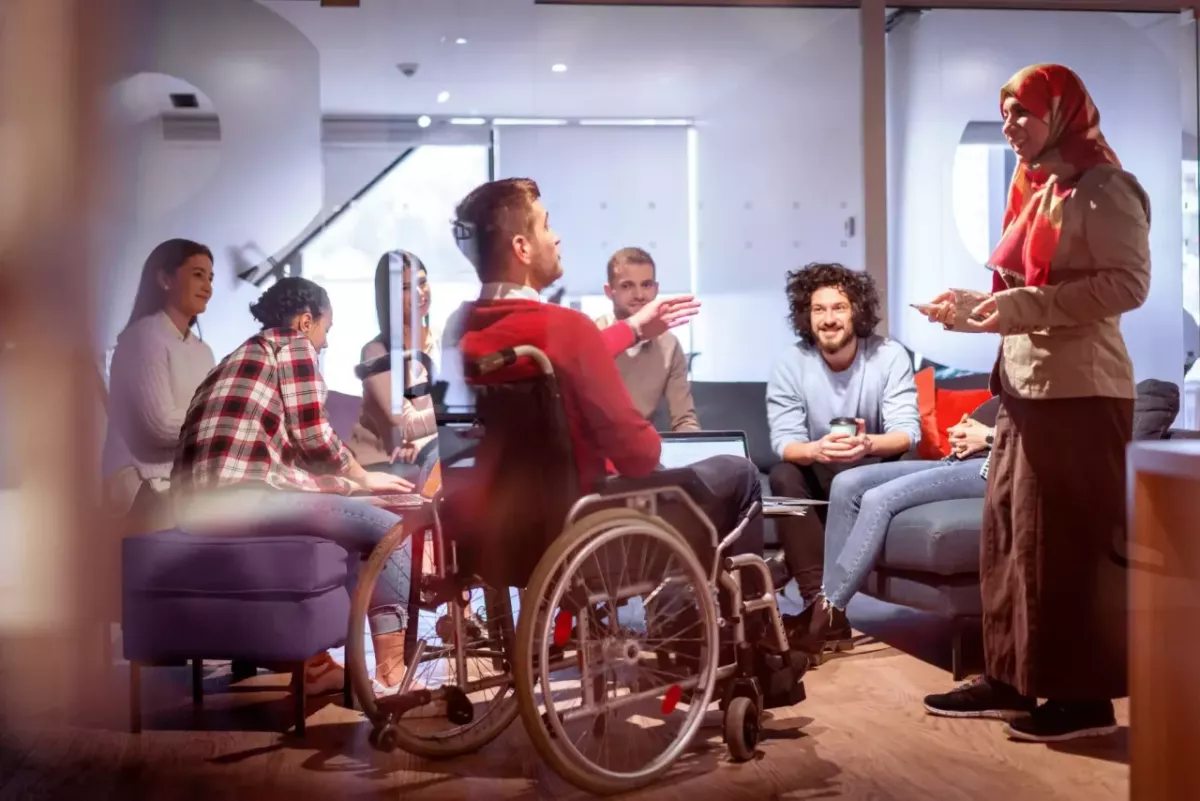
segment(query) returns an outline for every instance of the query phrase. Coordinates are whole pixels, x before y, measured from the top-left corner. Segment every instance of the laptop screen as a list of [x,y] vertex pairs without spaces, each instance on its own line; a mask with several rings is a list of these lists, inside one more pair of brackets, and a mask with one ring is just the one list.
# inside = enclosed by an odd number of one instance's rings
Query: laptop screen
[[719,455],[731,455],[748,458],[748,447],[744,433],[732,431],[716,431],[710,432],[663,433],[660,462],[665,469],[672,469],[685,467],[707,458]]

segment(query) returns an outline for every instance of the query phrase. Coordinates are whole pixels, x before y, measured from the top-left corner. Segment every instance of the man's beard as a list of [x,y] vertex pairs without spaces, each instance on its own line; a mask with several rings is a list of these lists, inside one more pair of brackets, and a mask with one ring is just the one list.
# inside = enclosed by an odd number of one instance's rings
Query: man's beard
[[854,338],[854,334],[852,330],[847,328],[837,330],[838,335],[834,340],[827,339],[825,335],[831,332],[826,331],[817,331],[817,341],[819,346],[825,353],[832,354],[838,353],[848,345]]

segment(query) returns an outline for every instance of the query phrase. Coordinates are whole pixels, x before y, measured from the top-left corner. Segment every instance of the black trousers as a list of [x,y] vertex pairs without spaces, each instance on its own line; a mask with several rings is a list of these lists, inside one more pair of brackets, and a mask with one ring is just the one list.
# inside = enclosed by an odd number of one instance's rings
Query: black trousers
[[[824,534],[827,506],[821,505],[800,517],[782,516],[775,519],[788,569],[798,585],[801,594],[806,603],[816,598],[822,586],[825,541]],[[783,461],[770,470],[769,479],[772,494],[784,497],[828,501],[830,487],[835,473],[826,466],[818,464],[803,466]]]
[[[732,531],[755,503],[761,503],[761,489],[757,467],[747,459],[729,455],[718,455],[693,464],[688,469],[698,483],[702,484],[710,497],[706,499],[694,498],[716,528],[718,541]],[[708,533],[698,526],[691,512],[680,503],[667,502],[660,505],[659,514],[688,538],[707,567],[712,551]],[[726,554],[731,555],[750,553],[762,556],[764,545],[764,521],[760,513],[753,516],[738,539],[733,542]],[[765,592],[756,573],[748,571],[742,575],[747,592]]]

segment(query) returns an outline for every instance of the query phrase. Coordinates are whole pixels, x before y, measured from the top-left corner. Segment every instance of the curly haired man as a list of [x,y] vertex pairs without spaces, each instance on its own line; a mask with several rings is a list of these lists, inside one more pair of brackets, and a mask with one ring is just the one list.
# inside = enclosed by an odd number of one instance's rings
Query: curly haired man
[[[899,457],[914,448],[920,437],[917,395],[910,356],[900,344],[873,333],[879,322],[879,297],[870,275],[835,264],[813,263],[788,274],[787,285],[791,324],[799,339],[776,363],[768,384],[766,397],[772,447],[782,461],[770,471],[771,492],[778,496],[828,500],[829,485],[838,472],[860,465]],[[773,563],[779,584],[794,577],[806,608],[803,619],[793,622],[794,631],[806,631],[813,604],[821,589],[824,548],[824,507],[818,507],[817,514],[780,518],[778,527],[784,550],[784,560]],[[843,616],[828,632],[829,640],[849,637],[849,627]]]

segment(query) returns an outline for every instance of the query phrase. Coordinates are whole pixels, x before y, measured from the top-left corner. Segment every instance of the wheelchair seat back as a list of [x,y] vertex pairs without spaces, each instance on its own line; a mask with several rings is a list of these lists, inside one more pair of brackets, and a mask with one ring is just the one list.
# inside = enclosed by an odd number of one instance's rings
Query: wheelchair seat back
[[478,575],[493,586],[524,586],[541,556],[561,532],[568,510],[579,496],[578,473],[559,386],[552,372],[517,381],[475,384],[476,414],[480,439],[470,453],[475,465],[448,470],[445,481],[449,502],[447,521],[457,546],[459,573]]

